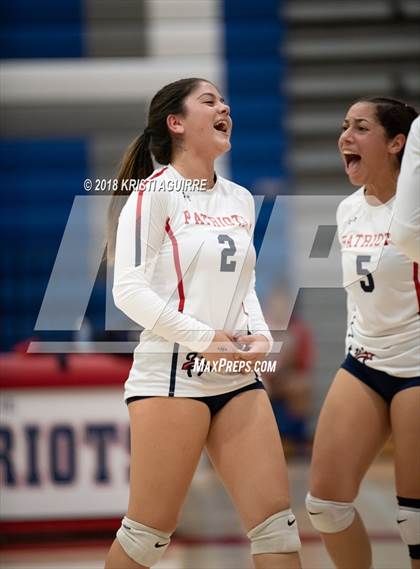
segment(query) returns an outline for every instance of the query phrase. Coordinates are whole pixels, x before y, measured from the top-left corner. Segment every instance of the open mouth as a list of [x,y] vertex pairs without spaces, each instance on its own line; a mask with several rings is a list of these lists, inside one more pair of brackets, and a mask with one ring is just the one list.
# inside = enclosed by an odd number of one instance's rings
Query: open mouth
[[355,165],[359,163],[361,159],[361,156],[357,154],[348,152],[344,152],[343,154],[346,165],[346,168],[349,169],[350,167]]
[[227,134],[229,130],[227,121],[225,120],[219,120],[214,124],[214,128],[218,131]]

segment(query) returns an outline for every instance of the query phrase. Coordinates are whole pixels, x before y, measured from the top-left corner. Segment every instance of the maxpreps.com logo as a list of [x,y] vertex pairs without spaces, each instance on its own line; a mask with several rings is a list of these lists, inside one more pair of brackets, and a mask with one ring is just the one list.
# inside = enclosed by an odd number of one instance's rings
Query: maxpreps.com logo
[[204,373],[212,373],[226,375],[245,373],[249,374],[253,371],[257,376],[260,372],[265,373],[272,373],[276,372],[277,360],[259,360],[253,361],[239,360],[231,361],[224,358],[212,363],[208,361],[200,354],[196,352],[191,352],[187,354],[186,359],[181,368],[183,371],[187,371],[187,375],[191,378],[193,373],[199,377]]

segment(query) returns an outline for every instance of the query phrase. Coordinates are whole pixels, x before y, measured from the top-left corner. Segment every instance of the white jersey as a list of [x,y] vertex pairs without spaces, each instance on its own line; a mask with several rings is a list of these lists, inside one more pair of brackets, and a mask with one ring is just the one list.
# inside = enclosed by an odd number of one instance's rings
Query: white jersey
[[413,122],[407,139],[397,186],[396,200],[395,204],[393,221],[391,227],[391,240],[395,243],[399,250],[418,263],[420,263],[420,115]]
[[371,205],[364,196],[364,188],[360,188],[340,203],[337,212],[338,234],[342,252],[343,280],[348,296],[348,326],[346,340],[346,350],[354,357],[368,366],[398,377],[414,377],[420,375],[420,321],[419,312],[420,290],[418,265],[399,252],[391,242],[389,232],[395,198],[385,204]]
[[266,336],[272,346],[271,335],[263,317],[255,291],[255,252],[252,241],[255,218],[253,198],[247,190],[219,176],[211,190],[179,191],[186,180],[170,165],[154,172],[147,180],[142,189],[131,194],[120,215],[117,233],[113,292],[116,305],[133,320],[144,327],[134,354],[133,365],[125,385],[125,398],[141,395],[188,396],[207,396],[225,393],[254,382],[255,374],[194,372],[194,363],[209,346],[217,329],[234,335],[260,333]]

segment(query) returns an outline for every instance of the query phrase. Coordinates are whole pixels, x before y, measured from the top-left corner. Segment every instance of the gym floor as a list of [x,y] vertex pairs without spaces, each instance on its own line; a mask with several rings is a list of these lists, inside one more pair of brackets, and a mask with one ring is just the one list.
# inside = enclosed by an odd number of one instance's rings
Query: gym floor
[[[239,520],[222,486],[204,456],[199,466],[183,512],[181,523],[170,547],[156,569],[252,569],[247,541]],[[409,569],[410,565],[407,549],[400,541],[396,523],[396,506],[392,462],[387,455],[378,458],[370,470],[363,484],[357,503],[371,537],[373,550],[373,569]],[[63,545],[52,539],[51,543],[28,547],[18,546],[4,548],[0,553],[0,569],[101,569],[110,540],[80,542]],[[304,569],[334,569],[304,510],[304,499],[307,489],[308,459],[289,459],[289,475],[291,484],[293,509],[297,517],[303,545],[301,556]]]

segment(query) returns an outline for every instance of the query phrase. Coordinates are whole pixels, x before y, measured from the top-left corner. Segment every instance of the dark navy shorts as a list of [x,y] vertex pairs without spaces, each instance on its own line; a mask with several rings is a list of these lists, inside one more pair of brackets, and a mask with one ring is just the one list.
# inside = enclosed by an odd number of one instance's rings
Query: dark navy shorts
[[[196,400],[205,403],[208,407],[212,417],[218,413],[230,400],[241,393],[252,390],[259,389],[265,389],[263,383],[257,379],[255,382],[233,391],[218,395],[199,397],[185,397],[188,399]],[[134,396],[128,398],[126,401],[127,405],[132,402],[138,400],[147,399],[153,397],[160,397],[158,396]]]
[[341,366],[341,367],[357,378],[383,397],[387,403],[390,403],[393,397],[402,390],[417,386],[420,386],[420,376],[405,378],[393,376],[381,371],[371,368],[360,362],[349,353]]

